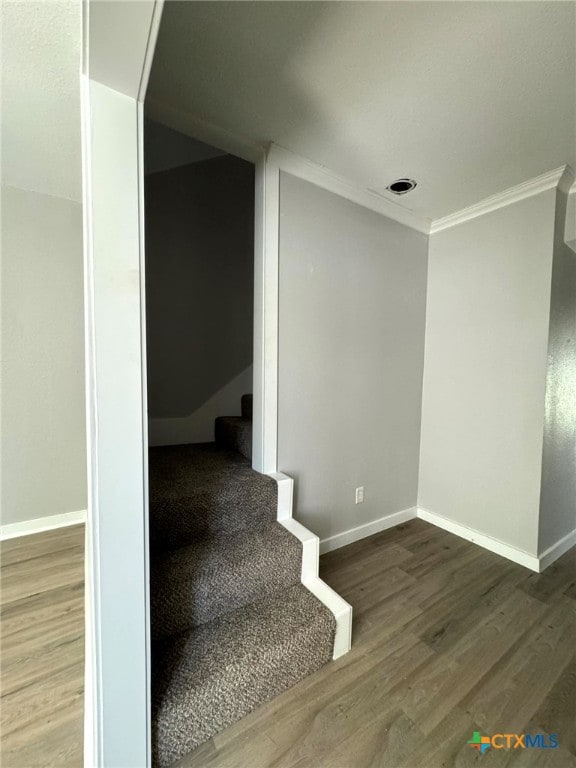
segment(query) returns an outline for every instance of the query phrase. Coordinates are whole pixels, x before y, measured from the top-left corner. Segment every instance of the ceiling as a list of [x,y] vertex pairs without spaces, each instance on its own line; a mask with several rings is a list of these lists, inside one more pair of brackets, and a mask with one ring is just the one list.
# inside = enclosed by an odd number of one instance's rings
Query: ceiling
[[397,177],[413,177],[419,186],[405,197],[391,199],[421,215],[435,220],[576,159],[576,3],[570,2],[192,2],[167,1],[165,5],[147,98],[154,103],[156,117],[163,107],[179,110],[259,144],[272,141],[386,197],[386,186]]
[[2,0],[2,183],[20,188],[78,201],[82,198],[80,104],[81,16],[81,0]]

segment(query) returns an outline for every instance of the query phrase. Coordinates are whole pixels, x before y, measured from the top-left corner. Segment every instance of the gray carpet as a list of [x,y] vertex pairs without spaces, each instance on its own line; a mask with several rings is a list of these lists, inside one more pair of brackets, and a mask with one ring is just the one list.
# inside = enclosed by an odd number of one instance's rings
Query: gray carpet
[[249,461],[237,453],[219,448],[213,443],[151,448],[149,455],[150,511],[150,540],[152,549],[178,548],[207,536],[227,535],[246,530],[253,531],[267,526],[276,519],[277,492],[275,483],[272,479],[254,472]]
[[[274,481],[251,470],[250,461],[231,447],[247,452],[247,432],[240,438],[236,432],[217,443],[173,446],[150,449],[151,626],[152,634],[153,748],[155,767],[166,768],[210,737],[325,664],[332,656],[335,627],[334,616],[300,583],[302,544],[277,523],[277,487]],[[243,398],[240,422],[249,421],[251,450],[251,395]]]
[[253,394],[246,394],[241,397],[241,416],[246,419],[252,420],[253,416]]
[[161,650],[154,653],[153,702],[153,728],[154,762],[160,768],[165,768],[219,731],[296,683],[328,662],[331,658],[335,626],[332,614],[302,585],[296,585],[278,594],[259,601],[205,625],[191,633],[185,633],[162,645]]
[[252,419],[241,417],[218,417],[215,421],[215,438],[216,444],[220,447],[236,451],[248,459],[252,459]]
[[151,572],[151,612],[154,637],[162,637],[180,632],[199,625],[256,600],[300,582],[302,546],[300,542],[278,523],[272,523],[266,529],[242,532],[224,539],[206,539],[184,548],[170,552],[154,560]]

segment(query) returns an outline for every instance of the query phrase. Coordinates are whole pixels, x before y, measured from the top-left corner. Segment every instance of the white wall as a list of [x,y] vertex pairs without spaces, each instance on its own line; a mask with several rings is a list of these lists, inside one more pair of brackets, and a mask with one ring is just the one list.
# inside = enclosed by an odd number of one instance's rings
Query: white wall
[[[282,172],[280,189],[279,384],[278,469],[296,478],[296,517],[324,540],[416,505],[417,497],[426,283],[427,237],[313,185]],[[355,487],[365,487],[365,503],[355,506]]]
[[78,202],[4,186],[2,190],[2,354],[3,373],[2,390],[2,487],[1,524],[5,525],[86,508],[86,464],[84,374],[82,235],[82,207]]
[[81,14],[82,0],[4,0],[0,3],[1,99],[2,184],[80,202],[82,196],[79,79],[82,26]]
[[539,502],[543,434],[555,199],[554,189],[432,235],[430,239],[419,493],[419,507],[531,553],[537,555]]
[[553,257],[545,409],[544,441],[542,463],[542,477],[538,550],[540,554],[576,529],[576,253],[565,242],[575,221],[566,222],[567,216],[576,217],[575,211],[568,208],[568,196],[565,190],[559,188],[557,192]]
[[1,324],[2,344],[1,489],[0,522],[2,533],[18,534],[23,522],[86,509],[86,454],[84,392],[83,293],[80,103],[79,82],[81,38],[81,0],[66,0],[59,2],[2,2],[1,14],[2,84],[1,92],[2,148],[2,279]]

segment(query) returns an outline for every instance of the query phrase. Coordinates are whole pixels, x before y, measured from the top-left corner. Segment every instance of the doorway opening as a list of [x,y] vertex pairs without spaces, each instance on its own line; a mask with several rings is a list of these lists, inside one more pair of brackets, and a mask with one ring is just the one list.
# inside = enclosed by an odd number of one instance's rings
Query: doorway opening
[[151,120],[146,120],[144,128],[146,253],[146,314],[149,446],[210,443],[215,439],[234,442],[249,459],[252,454],[251,414],[245,398],[243,413],[241,407],[242,397],[252,393],[253,370],[254,298],[254,165]]

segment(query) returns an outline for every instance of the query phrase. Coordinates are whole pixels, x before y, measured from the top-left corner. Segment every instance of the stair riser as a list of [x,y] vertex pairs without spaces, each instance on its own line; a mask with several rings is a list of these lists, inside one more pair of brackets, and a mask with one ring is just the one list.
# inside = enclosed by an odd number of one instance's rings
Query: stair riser
[[242,418],[252,420],[253,416],[253,397],[250,393],[242,396],[241,401],[241,412]]
[[[277,518],[273,511],[275,502],[273,495],[267,504],[261,504],[262,500],[260,495],[251,494],[248,488],[244,493],[240,493],[235,504],[209,496],[199,496],[165,502],[151,503],[150,508],[150,541],[152,550],[175,549],[194,543],[200,538],[220,535],[224,536],[246,531],[263,529],[269,525]],[[245,509],[250,509],[250,514],[246,514]]]
[[154,564],[151,575],[151,620],[152,636],[155,640],[176,634],[203,624],[250,603],[261,599],[300,582],[302,551],[301,543],[275,522],[267,530],[234,537],[223,541],[209,542],[175,551]]
[[243,456],[248,459],[252,459],[252,422],[244,419],[229,417],[222,417],[215,420],[215,440],[217,444],[223,448],[240,453]]
[[[254,627],[252,644],[248,647],[243,639],[244,631],[238,628],[239,646],[236,653],[225,642],[226,664],[217,655],[208,673],[202,671],[205,659],[200,648],[195,645],[194,638],[181,637],[163,655],[163,681],[172,681],[181,677],[187,681],[185,689],[160,686],[153,693],[153,768],[166,768],[225,728],[319,669],[331,659],[334,631],[333,621],[322,612],[302,623],[297,620],[293,625],[281,623],[276,629],[268,626],[268,635],[282,635],[269,641],[265,635],[259,637],[257,620]],[[225,626],[228,636],[236,631],[232,626]],[[214,638],[213,646],[218,646],[218,639]]]

